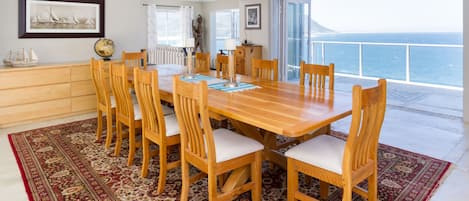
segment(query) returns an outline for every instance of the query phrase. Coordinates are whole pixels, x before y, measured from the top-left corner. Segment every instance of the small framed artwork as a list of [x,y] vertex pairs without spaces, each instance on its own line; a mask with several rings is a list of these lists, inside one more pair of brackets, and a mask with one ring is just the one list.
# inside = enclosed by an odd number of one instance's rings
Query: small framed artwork
[[19,38],[80,38],[103,37],[105,36],[104,27],[104,15],[104,0],[51,0],[47,1],[41,0],[19,0]]
[[253,4],[249,5],[246,5],[245,8],[245,29],[261,29],[261,4]]

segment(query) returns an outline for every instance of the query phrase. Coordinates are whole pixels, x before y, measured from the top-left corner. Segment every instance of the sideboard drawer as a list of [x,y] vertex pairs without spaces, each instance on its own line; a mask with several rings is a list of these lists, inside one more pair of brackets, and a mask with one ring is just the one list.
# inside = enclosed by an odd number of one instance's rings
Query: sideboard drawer
[[93,84],[94,83],[90,80],[85,80],[87,81],[83,81],[73,82],[71,84],[71,96],[75,97],[77,96],[90,95],[95,94],[95,90]]
[[70,83],[65,83],[63,84],[58,84],[39,86],[32,87],[28,87],[13,89],[0,90],[0,107],[33,103],[37,102],[54,100],[66,98],[70,96]]
[[34,119],[70,113],[71,107],[71,101],[68,97],[67,99],[63,99],[36,103],[19,105],[7,107],[0,108],[0,122],[0,126],[4,124],[8,124],[16,122]]
[[84,111],[95,110],[96,108],[97,101],[96,99],[96,95],[87,95],[89,96],[84,96],[72,98],[72,112],[79,112]]
[[90,80],[91,78],[90,66],[88,65],[82,65],[80,66],[73,66],[71,72],[71,81],[75,81]]
[[32,69],[28,71],[15,71],[0,73],[0,78],[1,82],[0,89],[7,89],[24,87],[44,85],[60,83],[65,83],[70,81],[70,68],[59,68],[37,69]]

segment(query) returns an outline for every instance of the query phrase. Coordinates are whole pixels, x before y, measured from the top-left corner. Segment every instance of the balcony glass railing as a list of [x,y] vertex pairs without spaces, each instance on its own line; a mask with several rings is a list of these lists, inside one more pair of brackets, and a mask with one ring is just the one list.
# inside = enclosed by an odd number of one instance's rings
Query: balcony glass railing
[[[311,53],[309,61],[322,64],[334,63],[336,73],[340,75],[350,76],[364,78],[385,78],[392,81],[415,84],[458,89],[462,89],[463,79],[463,67],[462,60],[463,46],[450,44],[423,44],[401,43],[352,42],[327,41],[311,41]],[[293,79],[299,69],[298,65],[288,64],[289,79]]]

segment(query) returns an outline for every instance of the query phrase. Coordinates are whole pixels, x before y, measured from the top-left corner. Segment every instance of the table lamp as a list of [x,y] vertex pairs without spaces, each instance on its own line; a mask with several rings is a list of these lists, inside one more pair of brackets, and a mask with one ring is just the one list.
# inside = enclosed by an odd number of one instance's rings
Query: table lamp
[[195,65],[193,61],[193,51],[195,44],[194,38],[189,38],[184,41],[184,46],[186,49],[187,56],[186,61],[187,69],[188,67],[187,74],[183,77],[187,79],[191,79],[195,78],[195,74],[193,72],[193,66]]
[[231,87],[229,88],[238,87],[238,83],[236,81],[235,74],[234,51],[236,48],[236,43],[235,39],[228,39],[226,40],[225,41],[225,48],[228,52],[229,59],[228,64],[228,72],[229,80],[223,85],[226,87]]

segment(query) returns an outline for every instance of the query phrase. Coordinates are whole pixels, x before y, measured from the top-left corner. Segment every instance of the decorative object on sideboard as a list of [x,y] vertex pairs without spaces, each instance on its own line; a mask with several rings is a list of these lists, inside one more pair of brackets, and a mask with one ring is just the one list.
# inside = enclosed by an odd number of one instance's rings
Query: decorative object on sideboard
[[105,16],[104,12],[105,0],[60,0],[48,1],[26,0],[19,0],[18,23],[19,29],[18,38],[69,38],[104,37],[105,22],[104,18]]
[[194,52],[198,51],[196,50],[198,49],[201,51],[199,52],[204,52],[203,46],[204,40],[203,42],[204,30],[203,17],[199,14],[196,20],[197,21],[192,20],[192,29],[193,37],[195,41],[194,46]]
[[114,42],[110,39],[105,38],[101,38],[96,41],[94,45],[94,49],[97,55],[103,58],[103,60],[110,60],[115,50],[114,49]]
[[27,51],[23,48],[15,51],[10,50],[8,55],[7,57],[3,59],[3,63],[8,66],[19,67],[25,67],[34,66],[38,64],[38,60],[39,60],[36,54],[32,48],[28,51]]
[[236,48],[236,40],[234,39],[229,39],[225,40],[225,48],[228,52],[229,57],[228,64],[228,74],[229,80],[223,85],[226,87],[234,88],[239,86],[237,82],[236,81],[236,75],[234,55],[234,52]]

